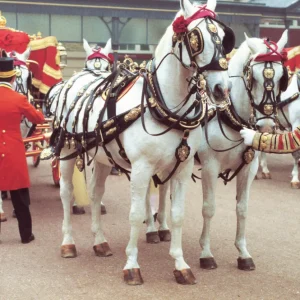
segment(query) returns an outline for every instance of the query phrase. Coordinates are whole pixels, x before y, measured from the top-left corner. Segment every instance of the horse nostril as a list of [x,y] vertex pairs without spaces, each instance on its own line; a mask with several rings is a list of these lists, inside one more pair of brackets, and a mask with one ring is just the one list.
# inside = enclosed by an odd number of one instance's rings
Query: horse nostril
[[214,88],[213,93],[216,98],[224,98],[225,95],[222,87],[220,84],[217,84]]

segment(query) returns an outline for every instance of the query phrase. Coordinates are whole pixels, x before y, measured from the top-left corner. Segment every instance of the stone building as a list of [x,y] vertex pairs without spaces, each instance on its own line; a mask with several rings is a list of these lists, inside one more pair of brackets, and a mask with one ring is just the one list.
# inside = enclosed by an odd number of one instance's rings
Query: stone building
[[[119,53],[127,53],[140,60],[150,58],[159,40],[166,28],[171,22],[179,8],[179,0],[150,0],[146,1],[134,0],[48,0],[44,2],[37,0],[27,0],[9,1],[1,0],[1,11],[6,18],[9,26],[32,34],[41,31],[43,36],[53,35],[64,44],[68,52],[68,67],[64,72],[65,77],[69,77],[75,70],[79,70],[83,67],[84,53],[82,46],[82,38],[86,39],[92,44],[97,43],[104,44],[111,36],[113,43],[114,49],[119,49]],[[289,28],[289,47],[300,45],[300,28],[298,24],[300,16],[300,0],[224,0],[217,3],[217,12],[220,19],[233,28],[236,34],[236,48],[244,39],[244,31],[250,36],[267,36],[276,42],[285,28]],[[192,1],[196,4],[201,4],[207,1]]]

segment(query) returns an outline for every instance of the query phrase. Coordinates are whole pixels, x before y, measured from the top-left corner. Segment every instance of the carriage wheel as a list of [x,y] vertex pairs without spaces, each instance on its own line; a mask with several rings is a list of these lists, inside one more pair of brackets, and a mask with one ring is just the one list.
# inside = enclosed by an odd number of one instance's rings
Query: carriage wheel
[[56,158],[55,157],[52,161],[51,165],[52,167],[52,175],[55,186],[59,187],[60,185],[60,167],[59,160]]
[[[33,165],[34,167],[38,167],[38,166],[40,162],[40,155],[35,155],[37,156],[33,156]],[[32,144],[32,150],[36,150],[39,149],[36,145],[34,141]]]

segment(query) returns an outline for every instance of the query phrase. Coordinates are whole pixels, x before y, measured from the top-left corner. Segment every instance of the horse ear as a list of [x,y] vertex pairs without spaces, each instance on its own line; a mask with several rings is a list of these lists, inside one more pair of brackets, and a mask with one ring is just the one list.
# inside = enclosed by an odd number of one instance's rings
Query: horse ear
[[283,33],[280,39],[277,44],[278,46],[278,52],[281,52],[286,44],[287,44],[288,40],[288,30],[286,29]]
[[28,59],[31,51],[31,49],[29,46],[24,52],[23,54],[24,60],[25,61]]
[[88,43],[84,38],[83,40],[83,47],[88,57],[92,52],[92,50]]
[[111,39],[109,39],[106,44],[107,45],[103,48],[103,52],[107,55],[112,52],[112,46]]
[[254,54],[258,53],[258,48],[253,39],[249,38],[245,32],[244,31],[245,38],[248,46],[252,54]]
[[181,9],[183,12],[185,16],[186,17],[190,16],[194,13],[195,9],[194,7],[189,0],[180,0],[180,3]]
[[216,5],[217,3],[216,2],[218,1],[214,0],[208,0],[207,3],[207,4],[206,8],[212,11],[215,11]]

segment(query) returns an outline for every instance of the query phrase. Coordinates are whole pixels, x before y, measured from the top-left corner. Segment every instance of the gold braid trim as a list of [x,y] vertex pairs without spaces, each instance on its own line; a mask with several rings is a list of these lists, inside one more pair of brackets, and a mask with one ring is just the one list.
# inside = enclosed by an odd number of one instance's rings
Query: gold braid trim
[[11,71],[6,71],[0,72],[0,77],[3,78],[8,78],[13,76],[17,73],[16,72],[15,70],[9,70]]
[[34,40],[29,43],[29,47],[31,48],[31,51],[33,51],[48,48],[46,47],[52,46],[56,47],[58,44],[56,37],[52,36],[47,36],[49,37],[41,38],[43,39]]
[[255,134],[252,145],[253,149],[269,153],[280,153],[278,154],[292,153],[295,151],[300,150],[300,125],[294,131],[282,134],[257,133]]

